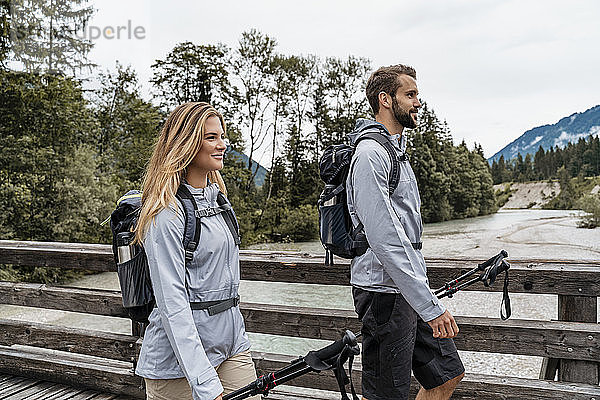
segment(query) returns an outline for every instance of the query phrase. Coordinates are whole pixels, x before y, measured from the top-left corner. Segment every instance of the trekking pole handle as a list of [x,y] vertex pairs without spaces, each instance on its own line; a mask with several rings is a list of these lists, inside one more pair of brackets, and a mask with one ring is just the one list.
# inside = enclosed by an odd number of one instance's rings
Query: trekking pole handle
[[508,257],[508,253],[504,250],[501,250],[501,252],[487,260],[482,263],[478,264],[477,266],[455,279],[445,283],[443,286],[434,291],[435,295],[449,291],[453,294],[452,290],[458,286],[466,279],[470,277],[476,273],[480,271],[486,271],[486,269],[492,265],[496,265],[505,258]]
[[349,330],[346,330],[342,338],[327,346],[315,352],[315,354],[320,360],[324,361],[329,359],[339,354],[343,349],[347,345],[353,346],[357,344],[357,338],[360,334],[358,336]]
[[504,260],[502,260],[497,269],[498,273],[499,274],[506,271],[510,268],[510,264]]
[[[479,264],[474,268],[459,277],[447,282],[441,287],[432,292],[440,299],[447,296],[452,297],[452,295],[466,287],[467,287],[478,281],[485,281],[490,272],[490,267],[496,268],[498,274],[507,270],[508,270],[509,266],[504,259],[509,256],[505,250],[501,250],[498,254]],[[483,271],[478,277],[465,282],[464,281],[479,271]]]
[[492,257],[486,261],[480,264],[478,264],[478,269],[482,271],[484,270],[493,264],[497,263],[498,261],[508,257],[508,253],[504,250],[501,250],[498,254]]

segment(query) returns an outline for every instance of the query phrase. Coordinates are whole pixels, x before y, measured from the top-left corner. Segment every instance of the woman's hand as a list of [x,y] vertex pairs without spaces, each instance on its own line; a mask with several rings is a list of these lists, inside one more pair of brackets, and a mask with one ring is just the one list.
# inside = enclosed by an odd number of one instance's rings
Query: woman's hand
[[223,394],[221,394],[216,398],[214,399],[216,400],[222,400],[222,398]]

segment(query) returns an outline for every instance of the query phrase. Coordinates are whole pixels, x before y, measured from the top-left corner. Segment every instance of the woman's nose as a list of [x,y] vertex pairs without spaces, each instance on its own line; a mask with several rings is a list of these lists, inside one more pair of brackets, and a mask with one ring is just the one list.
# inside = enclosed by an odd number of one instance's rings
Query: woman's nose
[[228,144],[229,140],[228,139],[220,138],[217,143],[217,148],[220,149],[225,149],[228,147],[229,143]]

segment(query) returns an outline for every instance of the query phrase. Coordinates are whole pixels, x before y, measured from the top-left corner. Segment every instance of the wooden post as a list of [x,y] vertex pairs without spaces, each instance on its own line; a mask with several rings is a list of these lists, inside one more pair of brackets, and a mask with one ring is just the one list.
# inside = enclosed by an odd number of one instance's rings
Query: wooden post
[[[575,322],[597,322],[597,298],[585,296],[572,296],[558,295],[558,308],[559,320]],[[561,359],[559,365],[559,380],[569,382],[586,383],[596,385],[599,383],[599,365],[597,362],[576,360],[569,360]]]
[[560,359],[554,358],[544,357],[542,364],[541,370],[539,375],[539,379],[549,380],[554,381],[556,377],[557,372],[559,365]]

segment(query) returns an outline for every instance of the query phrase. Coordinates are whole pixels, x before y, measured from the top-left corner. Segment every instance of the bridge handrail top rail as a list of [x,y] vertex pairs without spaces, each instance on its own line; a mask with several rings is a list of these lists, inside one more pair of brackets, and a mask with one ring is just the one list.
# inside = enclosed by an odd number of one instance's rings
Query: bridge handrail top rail
[[[557,320],[545,320],[514,318],[504,321],[497,317],[477,316],[456,315],[457,320],[469,324],[519,328],[536,326],[540,329],[559,329],[567,331],[588,331],[595,334],[600,334],[600,324],[588,322],[576,322]],[[106,306],[107,311],[115,306],[120,309],[120,292],[114,290],[90,288],[61,286],[46,284],[29,283],[0,281],[0,297],[5,290],[18,292],[32,290],[44,290],[49,289],[53,291],[53,297],[60,298],[62,293],[88,297],[94,296]],[[304,315],[310,315],[316,319],[327,317],[333,317],[346,318],[350,320],[356,320],[357,316],[354,310],[349,309],[325,307],[313,307],[294,305],[272,304],[242,301],[239,305],[241,309],[261,311],[269,311],[275,314],[282,313]],[[68,306],[71,302],[78,303],[75,297],[68,301],[61,301],[59,307],[53,306],[44,307],[39,305],[37,300],[32,302],[26,301],[24,306],[29,307],[78,312],[86,312],[81,310],[71,310]],[[102,313],[98,315],[126,318],[124,309],[121,316],[109,313]],[[18,304],[11,302],[4,303],[0,301],[0,304]],[[11,320],[11,318],[0,318],[0,320]],[[97,314],[91,310],[90,314]],[[20,321],[24,323],[30,322]]]
[[[111,244],[55,242],[0,240],[0,255],[7,251],[55,252],[60,253],[88,253],[98,255],[112,255]],[[250,261],[262,261],[266,256],[276,262],[280,260],[306,262],[317,261],[322,265],[323,254],[283,250],[269,250],[241,249],[240,254],[241,258]],[[545,265],[560,264],[566,267],[577,266],[584,266],[588,269],[591,265],[600,267],[600,259],[573,259],[522,257],[509,257],[508,261],[516,267],[525,265],[529,268]],[[436,267],[445,267],[437,263],[452,262],[470,264],[486,260],[489,256],[467,256],[463,257],[451,256],[439,257],[425,257],[428,263],[436,264]],[[336,258],[336,262],[344,266],[348,265],[351,261]],[[456,266],[447,266],[452,269]]]

